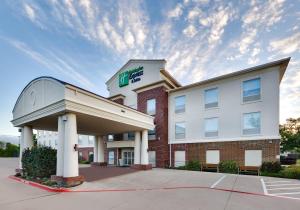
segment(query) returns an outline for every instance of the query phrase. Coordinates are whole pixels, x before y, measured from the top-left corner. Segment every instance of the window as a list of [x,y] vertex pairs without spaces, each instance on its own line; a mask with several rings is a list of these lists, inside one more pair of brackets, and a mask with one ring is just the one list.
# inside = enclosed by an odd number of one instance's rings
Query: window
[[262,150],[245,150],[245,166],[261,166],[262,162]]
[[129,132],[128,135],[128,140],[134,140],[135,138],[135,132]]
[[178,139],[184,139],[185,137],[185,123],[183,122],[179,122],[181,123],[176,123],[175,126],[175,138]]
[[247,113],[243,114],[243,135],[259,134],[261,130],[261,113],[259,112],[255,112],[251,113]]
[[175,98],[175,113],[181,113],[185,112],[185,96],[179,96]]
[[207,150],[206,153],[206,163],[209,164],[219,164],[220,160],[220,151],[218,150]]
[[213,137],[218,136],[218,118],[209,118],[205,119],[205,137]]
[[108,141],[113,141],[114,139],[114,135],[110,135],[112,134],[108,135]]
[[148,130],[148,140],[155,140],[156,138],[156,128],[152,129],[154,130]]
[[248,102],[253,101],[260,100],[261,97],[260,78],[258,78],[249,80],[243,82],[243,102]]
[[184,166],[186,161],[185,160],[185,151],[175,151],[175,159],[174,163],[175,161],[174,165],[175,167]]
[[148,154],[149,160],[149,164],[153,165],[152,166],[152,167],[156,167],[156,151],[149,151]]
[[110,165],[114,165],[114,151],[109,151],[108,156],[108,164]]
[[211,108],[218,107],[218,88],[214,88],[206,90],[205,91],[205,108]]
[[156,113],[156,100],[154,99],[149,99],[151,100],[147,100],[147,114],[151,115],[155,115]]

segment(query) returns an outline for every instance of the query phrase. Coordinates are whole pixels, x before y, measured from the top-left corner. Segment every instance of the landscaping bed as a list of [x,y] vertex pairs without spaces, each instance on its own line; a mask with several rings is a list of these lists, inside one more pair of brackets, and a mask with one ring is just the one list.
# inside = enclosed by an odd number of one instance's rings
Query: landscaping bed
[[[276,177],[294,179],[300,179],[300,165],[283,166],[278,162],[274,161],[276,162],[264,162],[261,167],[257,167],[257,174],[264,176]],[[216,168],[217,167],[219,172],[223,173],[227,173],[236,174],[241,173],[241,172],[240,168],[243,166],[238,166],[238,164],[234,161],[222,161],[218,164],[216,164]],[[176,167],[175,169],[183,170],[202,171],[203,167],[203,165],[198,161],[190,161],[184,166]],[[245,173],[249,174],[247,173],[256,174],[250,171]]]

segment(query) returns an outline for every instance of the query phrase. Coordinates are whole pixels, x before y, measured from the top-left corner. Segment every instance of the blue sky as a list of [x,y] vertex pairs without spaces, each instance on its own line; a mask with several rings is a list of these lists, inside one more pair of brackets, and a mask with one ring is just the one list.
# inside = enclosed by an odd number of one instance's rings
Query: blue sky
[[18,134],[17,129],[12,127],[10,121],[12,117],[11,111],[18,96],[27,83],[36,77],[44,75],[49,75],[79,86],[104,96],[108,95],[104,82],[111,77],[128,59],[135,58],[165,58],[167,62],[167,70],[183,84],[187,84],[252,66],[291,56],[291,61],[281,85],[281,123],[288,117],[300,117],[300,0],[263,0],[217,1],[203,0],[161,1],[157,0],[139,1],[132,0],[127,1],[59,0],[22,1],[3,1],[0,6],[0,69],[1,73],[0,82],[0,134]]

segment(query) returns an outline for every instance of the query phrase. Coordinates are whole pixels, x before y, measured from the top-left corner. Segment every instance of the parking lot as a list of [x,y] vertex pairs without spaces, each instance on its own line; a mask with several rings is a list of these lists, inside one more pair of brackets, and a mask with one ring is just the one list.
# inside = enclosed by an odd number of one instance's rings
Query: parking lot
[[18,182],[14,180],[8,179],[8,175],[12,174],[17,163],[17,159],[0,159],[0,210],[13,209],[58,209],[62,208],[73,209],[85,209],[85,210],[98,208],[105,209],[218,209],[299,209],[300,203],[300,181],[266,177],[203,172],[184,171],[180,170],[156,169],[149,171],[139,171],[109,178],[87,182],[77,187],[73,188],[73,192],[63,193],[53,193]]

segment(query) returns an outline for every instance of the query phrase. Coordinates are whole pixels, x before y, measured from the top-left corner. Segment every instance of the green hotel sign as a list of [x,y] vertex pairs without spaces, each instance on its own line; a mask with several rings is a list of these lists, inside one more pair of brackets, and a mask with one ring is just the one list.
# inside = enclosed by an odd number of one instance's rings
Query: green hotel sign
[[119,87],[121,87],[125,86],[129,84],[129,82],[134,83],[141,80],[141,78],[140,78],[143,74],[143,66],[139,66],[139,67],[131,69],[130,69],[119,74]]

